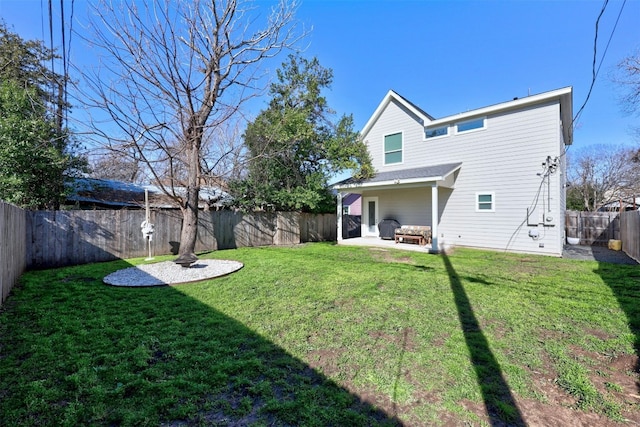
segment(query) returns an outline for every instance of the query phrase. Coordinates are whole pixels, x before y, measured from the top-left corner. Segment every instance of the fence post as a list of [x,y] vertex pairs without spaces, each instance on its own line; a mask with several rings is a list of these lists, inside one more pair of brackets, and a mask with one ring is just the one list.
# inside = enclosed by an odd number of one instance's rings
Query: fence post
[[0,201],[0,306],[4,302],[26,267],[26,248],[27,244],[26,223],[26,211],[15,206]]

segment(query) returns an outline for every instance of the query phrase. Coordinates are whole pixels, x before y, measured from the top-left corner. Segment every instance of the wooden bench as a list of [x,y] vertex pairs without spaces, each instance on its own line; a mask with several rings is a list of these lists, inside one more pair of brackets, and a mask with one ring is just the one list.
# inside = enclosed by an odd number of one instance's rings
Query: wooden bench
[[419,244],[423,246],[431,242],[431,230],[430,226],[424,226],[404,225],[399,228],[396,228],[394,235],[396,244],[402,242],[414,242]]

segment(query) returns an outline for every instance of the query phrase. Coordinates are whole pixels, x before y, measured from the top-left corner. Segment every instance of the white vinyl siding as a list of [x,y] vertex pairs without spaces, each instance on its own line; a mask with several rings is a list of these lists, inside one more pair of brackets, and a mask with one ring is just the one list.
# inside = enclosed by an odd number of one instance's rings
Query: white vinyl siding
[[413,189],[395,189],[376,191],[375,193],[379,198],[379,211],[381,219],[395,219],[404,225],[431,225],[431,195],[430,188],[424,187]]
[[[539,231],[547,238],[535,241],[527,236],[530,227],[520,227],[521,222],[526,221],[527,208],[531,208],[541,187],[540,165],[547,157],[558,152],[558,130],[559,110],[558,105],[550,105],[487,117],[487,127],[485,131],[459,134],[442,141],[432,141],[438,146],[426,151],[421,155],[429,155],[434,164],[443,163],[445,157],[454,159],[463,163],[450,198],[446,202],[439,229],[442,239],[448,244],[535,253],[561,253],[562,248],[553,237],[564,230],[561,222]],[[551,176],[551,192],[552,215],[559,219],[560,215],[559,173]],[[477,194],[485,194],[489,188],[493,194],[493,212],[489,215],[477,208]],[[545,184],[538,200],[537,209],[548,208],[547,191],[549,187]],[[495,197],[496,192],[501,195],[499,202]],[[500,209],[496,209],[496,202],[500,203]]]
[[387,165],[391,164],[402,163],[403,159],[403,137],[401,132],[400,132],[384,136],[384,163]]
[[[547,184],[541,186],[540,165],[548,156],[560,158],[562,146],[560,139],[560,109],[557,101],[550,100],[535,106],[524,107],[519,110],[485,115],[483,131],[451,132],[448,137],[430,139],[425,144],[425,126],[392,101],[381,114],[376,122],[363,137],[369,146],[374,168],[379,171],[387,171],[458,162],[463,163],[456,177],[454,190],[439,188],[440,223],[438,230],[439,243],[444,244],[533,253],[559,254],[562,250],[560,235],[563,229],[561,208],[562,200],[560,182],[565,176],[559,172],[551,176],[551,194],[547,195]],[[412,190],[388,190],[398,192],[397,196],[380,192],[380,218],[393,213],[402,224],[431,225],[430,187]],[[537,209],[555,217],[555,225],[538,230],[547,237],[535,241],[528,237],[529,226],[521,226],[540,189]],[[394,133],[402,128],[403,138],[403,164],[386,166],[384,162],[384,136]],[[493,203],[494,213],[477,212],[477,193],[488,191],[499,195],[499,208]],[[551,203],[551,212],[547,212],[549,199]],[[448,124],[452,127],[458,122],[453,121]],[[411,191],[411,197],[404,191]]]
[[[411,159],[406,153],[414,153],[418,143],[423,144],[424,128],[409,112],[400,105],[394,102],[390,102],[386,107],[377,121],[363,137],[372,156],[372,164],[375,170],[382,171],[388,171],[423,166],[424,164],[416,166],[415,159]],[[402,133],[403,143],[403,156],[402,163],[386,164],[384,158],[384,136],[400,132]]]

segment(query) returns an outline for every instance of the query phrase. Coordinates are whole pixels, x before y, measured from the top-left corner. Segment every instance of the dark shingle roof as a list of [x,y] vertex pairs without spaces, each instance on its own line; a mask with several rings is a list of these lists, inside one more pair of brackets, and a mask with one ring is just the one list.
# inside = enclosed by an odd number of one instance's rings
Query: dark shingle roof
[[418,106],[414,103],[409,100],[396,92],[392,90],[393,93],[400,98],[420,112],[431,120],[434,120],[434,117],[433,117]]
[[335,184],[334,187],[339,187],[358,184],[371,184],[371,183],[410,179],[436,177],[443,177],[448,175],[457,169],[463,164],[459,162],[460,163],[454,163],[429,166],[417,168],[400,170],[385,172],[378,172],[374,177],[367,179],[358,179],[351,177]]

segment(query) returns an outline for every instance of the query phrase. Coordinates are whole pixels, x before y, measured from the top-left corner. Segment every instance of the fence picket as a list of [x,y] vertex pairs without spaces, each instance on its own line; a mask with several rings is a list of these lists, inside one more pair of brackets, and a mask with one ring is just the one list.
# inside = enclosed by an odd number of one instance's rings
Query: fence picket
[[589,212],[567,211],[565,215],[565,224],[567,237],[580,237],[580,244],[585,245],[607,245],[608,241],[612,239],[620,239],[620,218],[618,212]]
[[27,244],[26,237],[27,221],[25,211],[15,206],[0,201],[0,305],[4,302],[11,290],[26,267],[27,251],[26,252]]
[[[106,211],[30,211],[26,213],[28,227],[29,253],[26,257],[26,268],[47,268],[86,263],[148,256],[148,248],[140,230],[140,225],[145,218],[145,212],[136,210]],[[291,212],[285,213],[244,213],[228,211],[200,212],[196,251],[203,251],[250,246],[287,245],[303,242],[335,240],[336,230],[336,214],[315,215]],[[156,225],[151,248],[154,255],[177,253],[182,221],[179,211],[152,211],[152,221]]]

